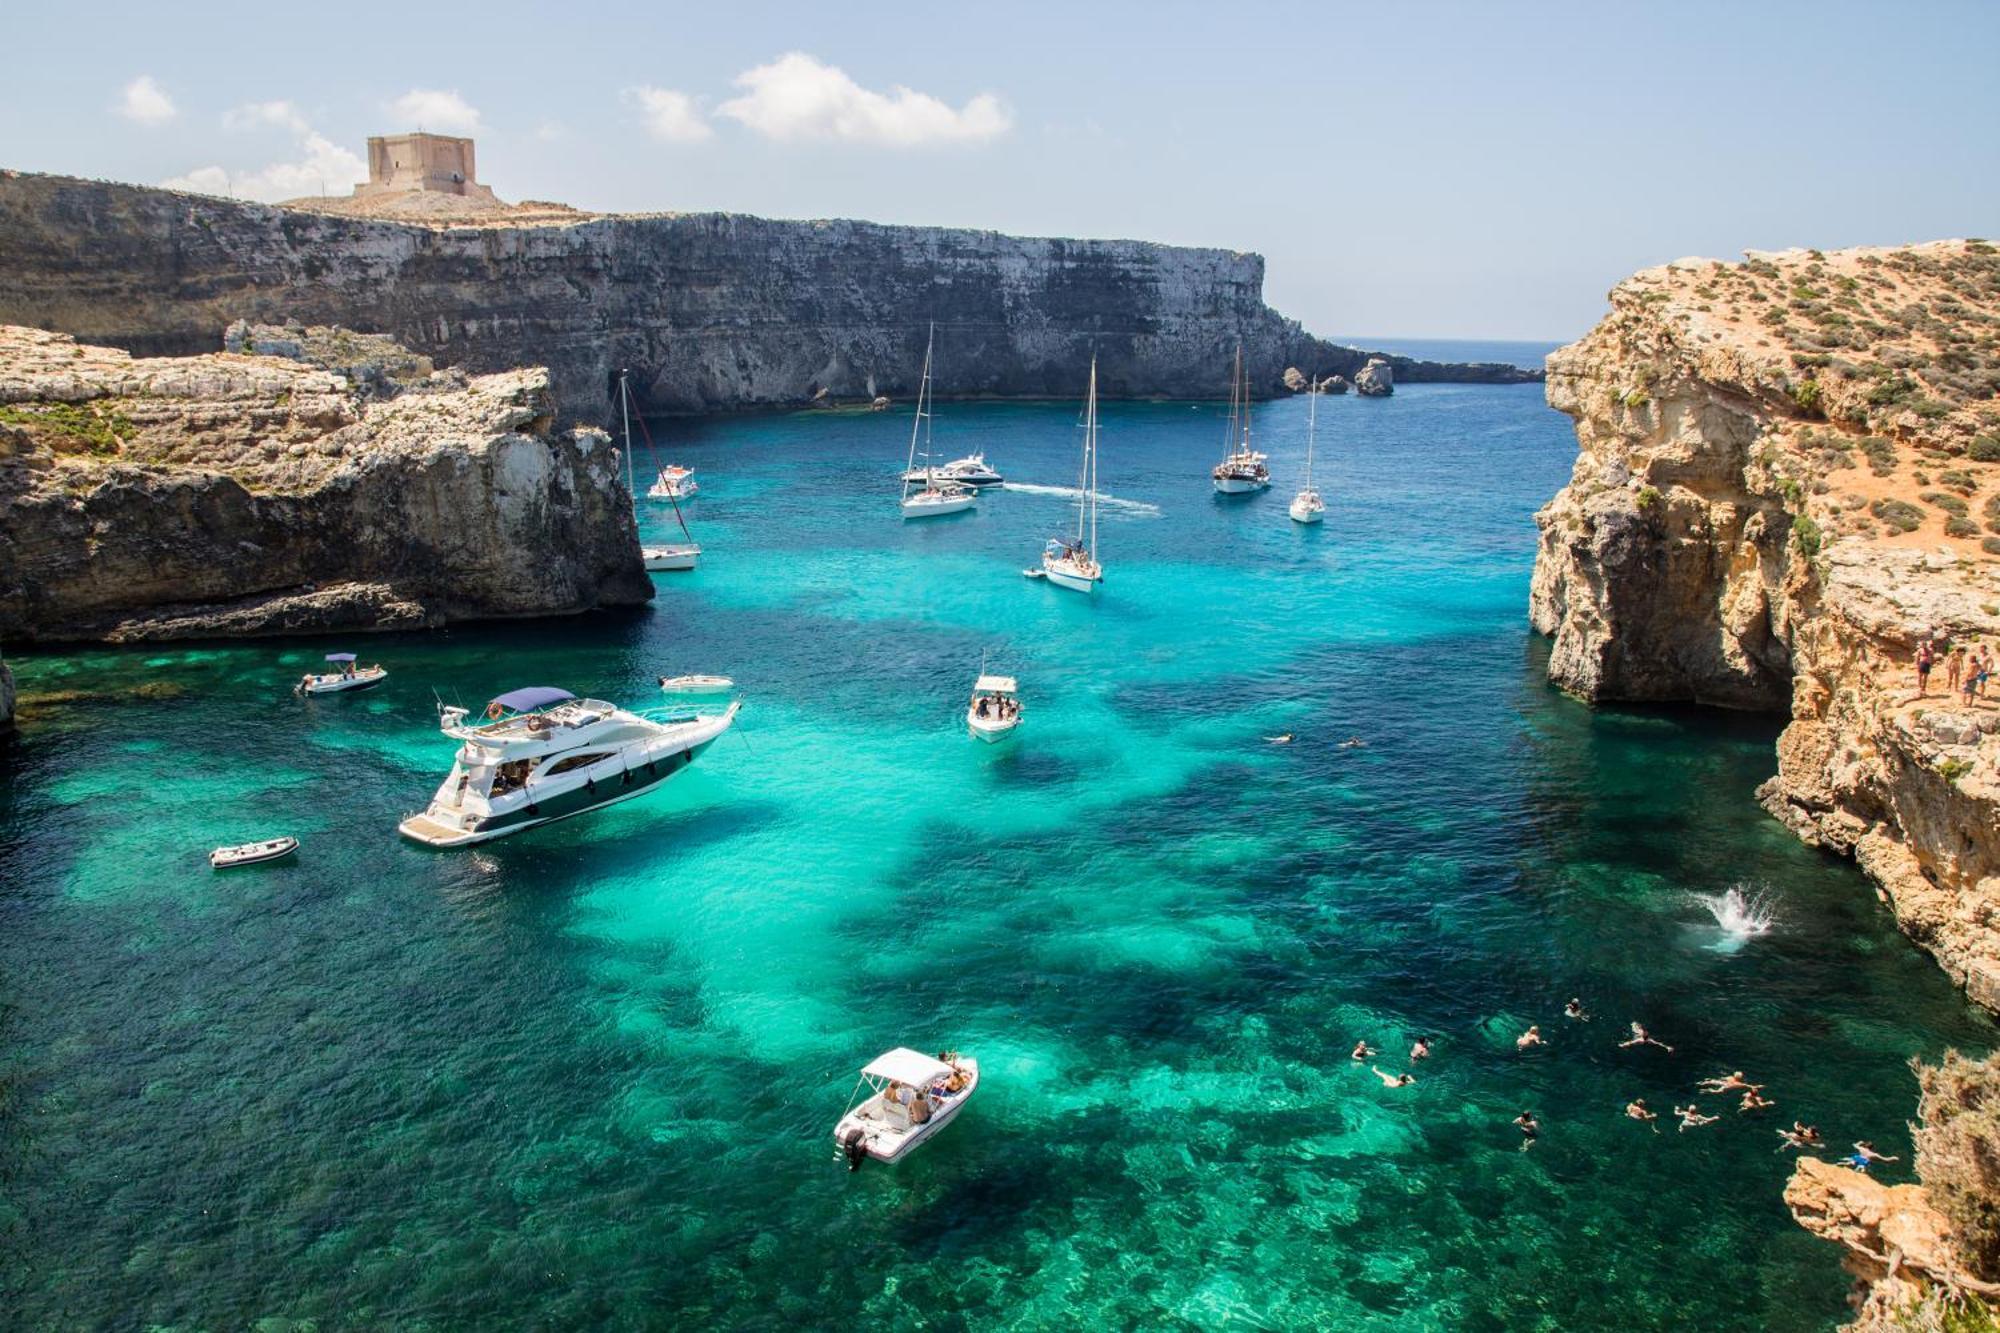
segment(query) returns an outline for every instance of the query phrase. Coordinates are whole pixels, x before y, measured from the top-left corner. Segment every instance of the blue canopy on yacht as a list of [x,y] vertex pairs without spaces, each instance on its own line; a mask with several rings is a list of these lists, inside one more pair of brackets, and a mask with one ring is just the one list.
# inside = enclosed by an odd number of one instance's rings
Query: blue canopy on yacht
[[491,704],[511,711],[522,712],[573,699],[577,697],[568,691],[553,687],[527,687],[505,693],[492,700]]
[[332,662],[352,662],[357,660],[356,654],[349,652],[342,653],[331,653],[326,655],[324,660]]

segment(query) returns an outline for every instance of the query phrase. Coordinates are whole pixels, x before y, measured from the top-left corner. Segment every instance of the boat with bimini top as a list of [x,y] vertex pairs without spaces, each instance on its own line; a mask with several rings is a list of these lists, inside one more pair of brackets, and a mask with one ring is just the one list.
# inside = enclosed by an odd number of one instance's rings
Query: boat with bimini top
[[334,665],[333,669],[324,673],[306,673],[294,687],[294,693],[303,696],[329,694],[371,688],[386,679],[387,671],[377,663],[363,668],[356,668],[356,654],[348,652],[326,654],[325,661]]
[[854,1171],[869,1157],[887,1163],[895,1163],[954,1119],[978,1087],[978,1061],[949,1051],[935,1058],[908,1048],[894,1048],[862,1068],[851,1105],[834,1129],[836,1148]]
[[975,682],[967,708],[966,721],[970,734],[979,740],[990,743],[998,742],[1011,734],[1022,722],[1023,710],[1019,697],[1017,681],[1012,676],[990,675],[982,672]]
[[530,687],[504,693],[490,702],[481,721],[469,722],[467,708],[440,707],[440,731],[461,742],[452,768],[423,813],[409,816],[398,827],[404,837],[432,847],[457,847],[486,841],[642,796],[687,766],[732,724],[742,704],[733,702],[719,714],[703,714],[692,709],[629,711],[602,700],[582,699],[555,687]]

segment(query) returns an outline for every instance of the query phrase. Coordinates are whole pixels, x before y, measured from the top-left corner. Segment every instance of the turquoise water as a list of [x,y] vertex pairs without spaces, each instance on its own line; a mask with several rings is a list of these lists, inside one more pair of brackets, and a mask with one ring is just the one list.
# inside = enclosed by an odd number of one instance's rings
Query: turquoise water
[[[93,651],[16,660],[25,692],[94,691],[100,700],[48,705],[0,762],[0,1292],[22,1327],[242,1328],[269,1317],[338,1328],[966,1327],[1825,1328],[1842,1315],[1838,1255],[1787,1220],[1773,1124],[1794,1114],[1906,1155],[1910,1054],[1994,1042],[1939,972],[1900,937],[1855,871],[1798,846],[1750,800],[1772,765],[1769,721],[1690,713],[1589,711],[1548,691],[1524,616],[1534,508],[1566,477],[1574,443],[1534,387],[1421,386],[1322,404],[1324,528],[1288,523],[1305,403],[1256,409],[1279,485],[1250,500],[1213,499],[1204,475],[1223,442],[1219,407],[1110,404],[1103,433],[1105,591],[1096,603],[1019,577],[1067,511],[1062,495],[1008,490],[966,516],[903,525],[893,504],[908,422],[885,414],[811,414],[662,424],[669,455],[699,468],[700,572],[659,576],[660,600],[633,614],[375,638],[353,645],[394,672],[375,692],[306,703],[285,690],[327,641]],[[657,674],[730,672],[748,699],[739,728],[653,797],[466,853],[425,853],[393,836],[451,761],[432,704],[542,682],[645,705]],[[987,1079],[964,1115],[908,1163],[847,1174],[828,1143],[860,1062],[900,1043],[977,1054]],[[940,436],[1032,484],[1061,487],[1074,471],[1074,411],[1061,405],[945,407]],[[1698,1077],[1735,1068],[1769,1084],[1778,1111],[1657,1138],[1619,1115],[1634,1094],[1664,1109]],[[959,716],[981,658],[1021,677],[1029,718],[1009,748],[970,742]],[[1772,933],[1732,942],[1697,898],[1742,884],[1770,895]],[[283,830],[305,841],[295,863],[216,876],[205,849]],[[1420,1032],[1439,1039],[1414,1086],[1390,1091],[1346,1053],[1365,1036],[1392,1071]],[[1614,1049],[1624,1019],[1643,1018],[1678,1054]],[[1528,1106],[1545,1126],[1531,1153],[1507,1121]],[[1552,1046],[1522,1057],[1512,1036],[1535,1020]],[[1600,1016],[1582,1028],[1557,1016],[1572,992]],[[185,686],[178,699],[130,699],[149,680]]]

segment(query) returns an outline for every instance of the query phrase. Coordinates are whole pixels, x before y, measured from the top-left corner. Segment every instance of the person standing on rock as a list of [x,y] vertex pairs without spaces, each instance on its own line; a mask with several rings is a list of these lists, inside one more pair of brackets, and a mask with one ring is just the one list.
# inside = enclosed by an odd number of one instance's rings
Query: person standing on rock
[[1959,692],[1966,665],[1966,651],[1962,644],[1952,648],[1946,657],[1947,687],[1947,694]]
[[1931,640],[1927,637],[1919,645],[1916,651],[1915,665],[1918,687],[1918,698],[1926,697],[1927,683],[1935,662],[1935,651]]

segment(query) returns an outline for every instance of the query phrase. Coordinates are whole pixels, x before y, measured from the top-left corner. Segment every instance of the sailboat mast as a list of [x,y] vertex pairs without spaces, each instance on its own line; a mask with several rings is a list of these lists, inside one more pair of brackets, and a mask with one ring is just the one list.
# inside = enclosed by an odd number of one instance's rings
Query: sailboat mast
[[911,484],[910,473],[914,471],[914,464],[919,436],[923,435],[925,441],[927,465],[926,472],[926,485],[930,483],[929,452],[929,439],[926,429],[926,400],[929,388],[934,340],[934,323],[928,336],[909,452],[904,476],[903,499],[908,500]]
[[1309,386],[1308,453],[1306,463],[1306,490],[1313,490],[1313,465],[1316,424],[1316,402],[1319,391],[1319,386],[1316,378]]
[[1238,452],[1248,454],[1251,450],[1251,402],[1247,369],[1243,366],[1241,345],[1239,341],[1237,355],[1237,368],[1241,386],[1241,440]]
[[1086,434],[1089,518],[1089,552],[1094,561],[1097,557],[1097,384],[1096,360],[1093,355],[1090,378],[1088,405],[1088,424]]
[[628,489],[636,504],[636,473],[633,459],[629,409],[629,391],[627,385],[628,370],[621,369],[619,381],[621,416],[628,475]]

